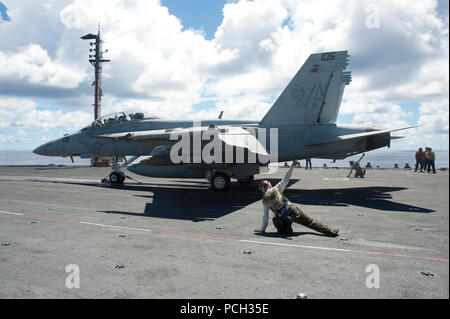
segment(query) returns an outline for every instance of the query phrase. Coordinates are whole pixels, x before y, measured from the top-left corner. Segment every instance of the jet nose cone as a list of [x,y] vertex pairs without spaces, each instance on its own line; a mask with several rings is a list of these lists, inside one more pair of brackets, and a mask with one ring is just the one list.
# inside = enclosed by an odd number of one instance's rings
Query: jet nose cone
[[33,150],[33,154],[34,153],[38,155],[43,155],[43,153],[42,146],[41,146],[37,147],[37,148]]
[[52,154],[52,152],[53,148],[51,144],[52,143],[46,143],[42,145],[41,145],[34,150],[33,149],[33,153],[40,155],[47,156],[53,155]]

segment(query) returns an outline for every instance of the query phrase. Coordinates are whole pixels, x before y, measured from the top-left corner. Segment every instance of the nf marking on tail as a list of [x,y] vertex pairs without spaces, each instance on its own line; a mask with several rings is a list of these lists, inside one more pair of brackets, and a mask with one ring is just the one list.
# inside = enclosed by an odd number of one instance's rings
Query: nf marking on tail
[[344,89],[346,85],[350,83],[350,76],[348,72],[342,72],[346,69],[348,57],[347,51],[339,51],[314,54],[310,56],[287,86],[258,125],[265,127],[277,127],[283,125],[290,125],[294,126],[309,124],[319,124],[335,123],[341,102]]

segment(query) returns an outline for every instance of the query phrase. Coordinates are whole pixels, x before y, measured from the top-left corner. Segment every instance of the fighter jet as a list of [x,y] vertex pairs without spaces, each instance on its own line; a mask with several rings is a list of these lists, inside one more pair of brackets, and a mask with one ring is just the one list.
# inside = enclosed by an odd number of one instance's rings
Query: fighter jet
[[410,128],[387,129],[370,126],[343,125],[336,122],[345,87],[351,83],[351,73],[346,70],[349,56],[347,51],[312,53],[265,115],[260,121],[242,120],[226,120],[222,118],[198,121],[165,119],[136,112],[122,112],[106,115],[94,121],[78,132],[47,143],[36,148],[33,152],[40,155],[90,158],[94,155],[118,157],[132,156],[121,165],[114,160],[109,178],[111,183],[123,183],[126,175],[121,171],[141,156],[149,156],[138,163],[130,166],[128,170],[140,175],[152,177],[183,178],[207,178],[215,191],[225,191],[229,189],[232,177],[236,179],[243,185],[252,183],[255,174],[267,171],[269,163],[290,161],[295,159],[318,158],[335,160],[387,146],[390,147],[391,140],[401,137],[391,136],[391,132]]

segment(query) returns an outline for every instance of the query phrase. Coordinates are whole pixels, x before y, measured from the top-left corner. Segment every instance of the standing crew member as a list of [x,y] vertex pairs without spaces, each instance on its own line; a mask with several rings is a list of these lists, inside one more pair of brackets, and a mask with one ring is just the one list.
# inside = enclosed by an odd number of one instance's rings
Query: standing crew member
[[306,158],[306,165],[305,169],[308,169],[309,166],[309,169],[312,169],[311,158]]
[[430,149],[429,147],[425,147],[424,162],[424,171],[430,172],[429,171],[429,163],[430,165],[429,158],[429,149]]
[[355,162],[351,161],[349,162],[351,167],[351,169],[348,175],[349,178],[351,174],[353,170],[354,169],[355,169],[355,173],[354,178],[359,177],[363,178],[365,174],[366,170],[360,167],[359,163],[365,155],[366,154],[362,154],[362,156],[356,161]]
[[271,186],[270,182],[266,181],[261,182],[260,189],[264,195],[262,199],[264,210],[262,227],[254,231],[257,233],[264,233],[268,224],[269,208],[275,216],[272,220],[274,225],[280,234],[288,235],[292,235],[292,222],[298,223],[331,237],[335,237],[338,236],[339,230],[331,228],[309,217],[299,208],[295,206],[282,194],[288,183],[294,167],[298,163],[294,160],[282,181],[278,183],[275,187]]
[[429,147],[429,149],[427,153],[426,152],[428,163],[428,167],[427,171],[429,174],[432,168],[434,174],[436,173],[435,166],[435,153],[433,152],[431,147]]
[[413,171],[417,172],[418,168],[420,168],[420,172],[423,172],[424,162],[424,151],[423,153],[421,146],[415,154],[415,161],[416,159],[415,170]]

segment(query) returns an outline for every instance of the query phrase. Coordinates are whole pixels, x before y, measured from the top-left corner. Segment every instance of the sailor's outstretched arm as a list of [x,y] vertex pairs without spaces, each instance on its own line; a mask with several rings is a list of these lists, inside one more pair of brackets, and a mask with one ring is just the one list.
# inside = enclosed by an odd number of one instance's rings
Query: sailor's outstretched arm
[[363,153],[360,158],[355,162],[358,163],[359,163],[365,155],[364,153]]
[[256,229],[255,232],[258,233],[264,233],[267,227],[268,223],[269,212],[269,208],[268,206],[264,204],[264,211],[263,216],[262,227],[260,229]]
[[287,185],[291,176],[293,171],[294,165],[296,165],[298,162],[294,160],[288,171],[284,177],[282,181],[281,181],[275,186],[278,187],[280,192],[283,193],[283,192]]

